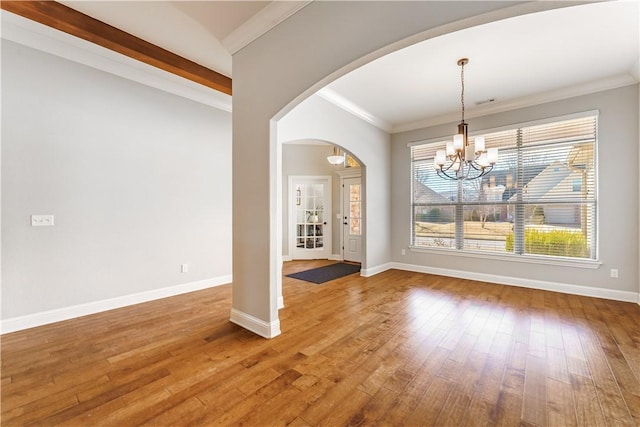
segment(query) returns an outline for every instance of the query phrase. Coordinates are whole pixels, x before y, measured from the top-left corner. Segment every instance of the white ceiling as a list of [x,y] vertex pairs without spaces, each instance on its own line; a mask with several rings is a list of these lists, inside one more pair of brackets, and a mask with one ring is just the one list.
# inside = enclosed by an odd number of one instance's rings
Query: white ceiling
[[[567,7],[508,19],[441,36],[406,48],[372,62],[340,78],[321,91],[322,96],[387,131],[396,132],[457,120],[460,115],[460,69],[456,63],[459,58],[467,57],[471,60],[465,68],[465,107],[469,117],[630,84],[639,81],[640,57],[639,0],[623,0]],[[68,1],[64,4],[228,76],[232,76],[231,55],[308,4],[309,0],[293,1]]]
[[338,98],[337,104],[347,102],[352,109],[362,108],[362,116],[390,131],[402,131],[460,119],[460,68],[456,61],[466,56],[470,60],[465,69],[465,109],[469,117],[542,100],[540,93],[548,100],[638,82],[639,52],[639,10],[637,1],[616,1],[575,6],[521,16],[452,33],[419,43],[376,60],[331,83],[323,92],[327,98]]
[[232,76],[231,55],[309,3],[309,0],[273,1],[89,1],[59,0],[59,2],[92,17],[227,76]]

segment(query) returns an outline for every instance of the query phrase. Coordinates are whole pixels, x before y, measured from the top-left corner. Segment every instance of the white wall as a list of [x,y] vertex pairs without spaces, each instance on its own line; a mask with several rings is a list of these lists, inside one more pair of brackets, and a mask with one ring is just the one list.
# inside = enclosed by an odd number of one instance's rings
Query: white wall
[[[97,303],[133,295],[158,295],[161,290],[180,285],[197,283],[201,287],[229,280],[231,271],[231,114],[4,40],[2,46],[2,320]],[[30,214],[55,214],[55,227],[30,227]],[[181,263],[189,263],[189,273],[180,273]]]
[[346,149],[355,155],[364,166],[362,179],[365,203],[364,208],[363,263],[364,275],[369,270],[379,268],[390,261],[390,139],[389,134],[369,124],[316,95],[304,101],[278,122],[278,137],[280,141],[303,139],[317,139],[332,142]]
[[[460,254],[452,255],[416,252],[408,250],[410,242],[410,177],[409,173],[410,151],[406,143],[444,136],[455,133],[456,123],[452,123],[393,135],[392,142],[393,197],[392,202],[392,252],[394,261],[411,265],[445,269],[451,272],[471,272],[520,279],[533,284],[537,282],[571,285],[585,288],[574,291],[623,299],[637,299],[638,267],[638,196],[639,192],[638,179],[638,84],[616,89],[473,119],[469,121],[470,129],[482,130],[585,111],[599,110],[598,131],[598,165],[599,169],[598,190],[598,237],[600,266],[597,270],[563,266],[532,264],[465,257]],[[620,277],[616,279],[608,277],[611,268],[619,269]],[[406,255],[401,255],[401,249],[407,249]],[[572,291],[571,287],[564,287],[564,291]]]
[[[235,54],[233,58],[234,87],[233,102],[233,242],[233,321],[263,336],[272,337],[280,333],[278,314],[278,241],[281,237],[281,219],[277,199],[281,186],[276,171],[281,170],[279,144],[272,120],[281,118],[300,102],[329,82],[361,65],[385,54],[414,43],[449,32],[534,11],[566,6],[564,2],[384,2],[313,2],[297,13]],[[367,252],[367,261],[374,265],[384,260]],[[368,201],[375,204],[379,202],[374,194]]]

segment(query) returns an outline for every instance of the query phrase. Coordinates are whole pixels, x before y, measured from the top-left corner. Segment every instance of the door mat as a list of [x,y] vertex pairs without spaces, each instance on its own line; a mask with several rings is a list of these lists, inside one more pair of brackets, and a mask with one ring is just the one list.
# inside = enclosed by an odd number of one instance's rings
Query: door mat
[[361,266],[357,264],[337,263],[329,265],[300,272],[285,275],[297,279],[319,284],[349,275],[360,271]]

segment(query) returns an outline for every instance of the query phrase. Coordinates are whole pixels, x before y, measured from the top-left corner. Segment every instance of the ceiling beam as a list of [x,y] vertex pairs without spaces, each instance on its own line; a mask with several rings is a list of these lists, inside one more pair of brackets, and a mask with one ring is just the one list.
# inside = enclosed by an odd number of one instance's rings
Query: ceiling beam
[[96,19],[54,1],[4,1],[0,2],[2,9],[56,29],[127,56],[134,59],[227,94],[232,95],[232,80],[228,77],[132,35]]

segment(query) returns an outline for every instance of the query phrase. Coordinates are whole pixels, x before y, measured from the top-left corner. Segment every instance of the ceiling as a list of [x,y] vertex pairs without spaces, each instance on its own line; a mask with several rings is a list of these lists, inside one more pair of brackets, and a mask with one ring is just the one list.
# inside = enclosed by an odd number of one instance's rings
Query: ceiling
[[394,132],[459,120],[461,112],[461,89],[459,59],[467,56],[469,63],[465,67],[465,109],[470,117],[546,100],[551,100],[639,82],[639,1],[615,1],[574,6],[521,16],[474,27],[445,35],[402,49],[370,63],[331,83],[325,90],[326,96],[356,106],[381,127]]
[[101,21],[227,76],[232,77],[231,55],[308,4],[310,0],[272,1],[90,1],[59,0],[58,2]]
[[[459,58],[468,57],[470,61],[465,68],[465,108],[470,117],[631,84],[639,81],[640,56],[639,4],[638,0],[626,0],[586,4],[526,15],[475,27],[438,37],[406,48],[376,60],[336,80],[320,92],[322,96],[351,112],[385,130],[395,132],[458,120],[460,115],[460,69],[456,63]],[[231,55],[308,4],[304,1],[61,1],[66,5],[232,78]]]

